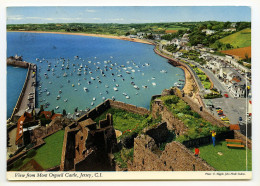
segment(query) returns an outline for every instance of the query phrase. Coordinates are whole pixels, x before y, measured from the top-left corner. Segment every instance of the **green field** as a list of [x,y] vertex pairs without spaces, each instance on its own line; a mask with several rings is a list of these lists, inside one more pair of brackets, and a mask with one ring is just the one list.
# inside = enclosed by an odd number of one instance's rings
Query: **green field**
[[245,28],[247,29],[244,29],[240,31],[225,37],[217,41],[220,41],[221,43],[228,44],[228,43],[232,45],[235,48],[239,48],[244,47],[251,46],[251,29],[249,28]]
[[[214,148],[212,144],[211,145],[203,146],[199,147],[200,151],[200,157],[205,160],[208,164],[215,168],[218,171],[247,171],[245,170],[251,171],[252,169],[252,150],[243,148],[228,148],[225,141],[222,141],[215,144],[217,145]],[[247,157],[247,164],[248,168],[246,170],[246,155]],[[192,149],[192,152],[194,152],[194,149]],[[218,155],[221,154],[222,152],[222,155]]]
[[187,27],[173,26],[166,29],[167,30],[184,30],[189,29]]
[[32,159],[33,159],[44,169],[48,169],[56,166],[60,164],[61,160],[62,149],[63,143],[64,130],[61,130],[44,139],[45,142],[47,143],[43,145],[43,146],[36,150],[36,154],[32,157],[23,159],[20,165],[13,168],[11,169],[14,170],[18,170],[24,165]]

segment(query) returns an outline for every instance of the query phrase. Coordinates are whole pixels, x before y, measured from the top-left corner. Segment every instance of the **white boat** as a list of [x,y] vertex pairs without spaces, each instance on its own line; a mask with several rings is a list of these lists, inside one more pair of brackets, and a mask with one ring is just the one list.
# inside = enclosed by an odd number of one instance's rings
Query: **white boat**
[[72,88],[73,87],[76,85],[72,84]]
[[126,71],[127,74],[132,74],[128,71]]
[[156,83],[154,82],[151,83],[153,84],[151,85],[156,86]]
[[46,96],[50,95],[50,92],[45,93],[48,95]]
[[55,109],[59,109],[59,106],[56,106]]
[[127,96],[127,94],[125,93],[121,93],[125,96]]
[[162,70],[159,72],[163,73],[167,73],[167,71],[166,70]]
[[109,88],[109,86],[107,85],[104,86],[107,88]]
[[95,99],[97,98],[93,97],[93,101],[97,100]]
[[64,102],[67,102],[68,100],[69,99],[65,99]]
[[130,97],[128,96],[126,96],[126,99],[130,99]]
[[77,89],[74,89],[74,91],[77,91]]
[[107,98],[103,97],[101,98],[104,100]]
[[63,77],[67,77],[67,73],[65,72],[63,75]]
[[86,93],[88,90],[88,89],[89,88],[85,87],[83,88]]
[[119,87],[119,85],[117,84],[114,86]]
[[91,106],[95,105],[93,104],[95,103],[91,102]]
[[59,90],[59,94],[63,93],[62,92],[62,90]]
[[82,84],[78,83],[79,86]]
[[113,95],[112,98],[113,102],[115,99],[115,97]]
[[134,88],[138,90],[139,90],[139,87],[136,85],[134,85]]
[[59,94],[56,99],[59,100],[61,96]]
[[118,91],[118,90],[115,86],[114,89],[113,87],[114,91]]
[[95,80],[95,78],[93,77],[90,78],[93,80]]
[[148,86],[146,85],[141,86],[144,88],[148,88]]

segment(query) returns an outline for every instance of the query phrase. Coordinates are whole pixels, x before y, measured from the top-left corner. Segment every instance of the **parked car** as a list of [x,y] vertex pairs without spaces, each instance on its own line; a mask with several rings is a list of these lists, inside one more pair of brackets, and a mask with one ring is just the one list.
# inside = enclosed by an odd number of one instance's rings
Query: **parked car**
[[224,117],[220,119],[223,121],[229,121],[229,118],[228,117]]
[[224,94],[224,97],[227,98],[229,97],[228,94]]

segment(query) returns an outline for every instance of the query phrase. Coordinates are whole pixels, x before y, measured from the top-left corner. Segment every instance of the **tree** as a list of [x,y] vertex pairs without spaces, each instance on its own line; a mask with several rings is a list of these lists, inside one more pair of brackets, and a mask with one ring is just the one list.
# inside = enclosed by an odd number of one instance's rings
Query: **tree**
[[63,109],[63,116],[66,116],[66,111],[67,110]]

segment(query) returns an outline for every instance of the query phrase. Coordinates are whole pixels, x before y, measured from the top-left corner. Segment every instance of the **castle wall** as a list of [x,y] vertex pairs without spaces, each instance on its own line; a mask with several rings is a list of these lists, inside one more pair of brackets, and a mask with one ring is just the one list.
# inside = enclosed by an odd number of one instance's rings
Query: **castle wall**
[[129,171],[215,171],[215,169],[209,165],[199,157],[195,157],[193,153],[180,143],[176,142],[175,141],[167,144],[164,151],[160,152],[156,145],[154,140],[150,137],[146,135],[141,135],[136,138],[134,144],[134,153],[133,164],[129,166]]

